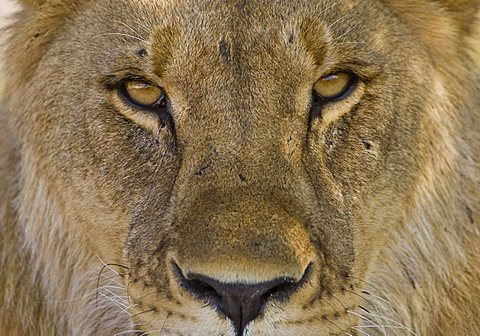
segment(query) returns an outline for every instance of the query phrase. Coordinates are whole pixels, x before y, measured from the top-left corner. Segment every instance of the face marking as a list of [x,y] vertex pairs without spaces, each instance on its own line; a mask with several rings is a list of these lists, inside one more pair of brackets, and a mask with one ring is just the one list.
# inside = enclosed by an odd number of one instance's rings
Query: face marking
[[222,59],[225,63],[229,63],[231,60],[231,47],[229,42],[225,38],[221,38],[223,39],[219,42],[219,51]]

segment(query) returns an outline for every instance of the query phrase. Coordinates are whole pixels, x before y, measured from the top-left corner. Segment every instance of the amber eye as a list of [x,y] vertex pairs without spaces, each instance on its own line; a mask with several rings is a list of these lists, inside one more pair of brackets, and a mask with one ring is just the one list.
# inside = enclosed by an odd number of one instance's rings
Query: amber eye
[[324,77],[320,79],[315,83],[314,88],[314,96],[317,101],[326,101],[339,100],[344,98],[351,93],[356,81],[355,77],[353,74],[346,72],[337,72]]
[[124,99],[129,103],[133,105],[138,108],[147,109],[155,108],[160,107],[165,107],[165,96],[164,91],[160,88],[143,81],[137,80],[130,80],[123,83],[121,87],[121,93]]

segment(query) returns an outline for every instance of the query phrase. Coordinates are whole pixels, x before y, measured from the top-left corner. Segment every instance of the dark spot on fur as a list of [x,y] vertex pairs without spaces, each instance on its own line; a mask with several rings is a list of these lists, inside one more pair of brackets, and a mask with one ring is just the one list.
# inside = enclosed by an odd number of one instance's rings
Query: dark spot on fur
[[472,209],[467,205],[466,206],[466,212],[469,220],[471,224],[474,224],[474,220],[473,213]]
[[291,32],[288,39],[288,43],[289,45],[293,44],[293,43],[295,40],[294,34],[295,33]]
[[327,151],[331,151],[332,150],[334,146],[334,142],[332,140],[328,140],[330,141],[327,141]]
[[336,312],[333,314],[333,316],[336,320],[337,319],[340,317],[340,313]]
[[238,1],[238,3],[236,4],[237,10],[241,12],[245,12],[246,10],[246,5],[245,0],[240,0],[242,1]]
[[408,274],[407,274],[409,281],[413,288],[416,289],[416,284],[414,279]]
[[414,289],[416,289],[416,285],[414,277],[411,273],[409,269],[404,265],[403,264],[403,268],[409,282]]
[[229,63],[231,59],[231,55],[230,44],[224,39],[222,39],[219,44],[219,51],[222,58],[225,63]]
[[371,150],[373,146],[370,142],[366,141],[362,141],[362,143],[365,149],[367,150]]
[[195,174],[197,176],[202,176],[206,174],[207,174],[213,170],[213,165],[212,167],[211,163],[200,168]]
[[328,320],[328,318],[326,314],[325,314],[320,317],[324,320]]
[[245,182],[246,181],[246,177],[242,174],[240,174],[238,175],[241,182]]
[[136,54],[138,54],[136,55],[143,58],[147,56],[148,54],[146,50],[147,49],[142,48],[142,49],[137,50]]

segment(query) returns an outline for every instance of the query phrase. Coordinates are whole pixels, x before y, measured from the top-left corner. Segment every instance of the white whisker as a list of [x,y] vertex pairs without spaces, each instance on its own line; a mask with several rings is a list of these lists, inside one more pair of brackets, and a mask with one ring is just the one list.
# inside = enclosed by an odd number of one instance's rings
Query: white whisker
[[356,330],[358,332],[362,333],[363,335],[370,336],[369,334],[361,330],[360,330],[356,327],[351,327],[351,329]]
[[125,331],[118,333],[117,333],[113,336],[118,336],[135,333],[143,333],[143,331],[141,330],[127,330],[129,331]]
[[142,42],[148,45],[150,44],[147,40],[129,34],[121,33],[104,33],[95,36],[91,38],[94,39],[105,36],[119,36],[131,38]]
[[363,320],[365,320],[371,323],[382,330],[384,335],[387,335],[386,331],[377,323],[360,314],[357,313],[349,310],[347,310],[347,313],[360,317]]
[[99,293],[99,296],[101,296],[105,298],[114,303],[121,308],[127,308],[128,306],[127,304],[123,303],[124,299],[116,300],[110,296],[106,295],[102,293]]
[[407,331],[411,334],[415,336],[419,336],[409,328],[399,322],[392,319],[388,318],[384,316],[379,315],[368,312],[365,312],[368,314],[374,317],[379,317],[380,319],[388,321],[395,324],[396,325],[401,329],[403,329]]
[[134,33],[136,37],[143,39],[143,36],[136,30],[124,22],[123,22],[119,20],[115,20],[113,21],[124,26]]

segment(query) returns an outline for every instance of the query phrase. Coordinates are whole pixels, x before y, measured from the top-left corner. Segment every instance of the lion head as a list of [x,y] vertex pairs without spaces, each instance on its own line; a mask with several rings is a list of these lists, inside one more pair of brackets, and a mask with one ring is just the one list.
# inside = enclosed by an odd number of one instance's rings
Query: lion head
[[[5,162],[2,178],[8,186],[3,201],[3,265],[13,271],[0,277],[5,289],[3,300],[4,330],[27,334],[40,330],[47,334],[92,335],[302,335],[433,334],[477,330],[480,309],[478,200],[479,96],[478,75],[468,53],[478,1],[353,1],[307,0],[295,1],[125,1],[25,0],[12,25],[7,49],[3,147]],[[25,279],[19,286],[11,279]]]

